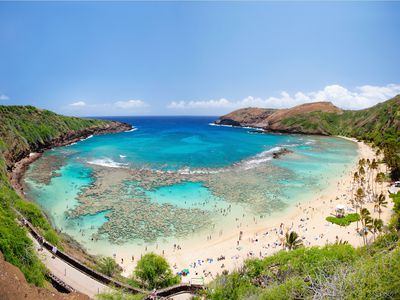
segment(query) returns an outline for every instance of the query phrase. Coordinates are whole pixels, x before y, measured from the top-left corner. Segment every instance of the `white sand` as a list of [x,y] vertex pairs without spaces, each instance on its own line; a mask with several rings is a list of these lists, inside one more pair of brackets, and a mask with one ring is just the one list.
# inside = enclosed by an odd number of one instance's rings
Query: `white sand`
[[[205,238],[189,245],[185,245],[181,250],[165,249],[164,254],[160,248],[154,252],[165,256],[173,268],[175,273],[185,268],[189,269],[191,275],[181,278],[185,282],[208,282],[225,269],[231,271],[241,267],[245,259],[251,257],[265,257],[282,249],[281,243],[287,230],[296,231],[303,239],[304,246],[320,246],[330,243],[334,243],[337,239],[346,241],[355,246],[363,245],[362,237],[357,234],[355,222],[347,227],[343,227],[329,223],[324,219],[329,215],[334,214],[337,204],[344,204],[348,208],[352,207],[350,200],[356,191],[352,184],[353,173],[358,170],[358,164],[347,174],[341,176],[336,184],[327,187],[320,192],[316,192],[315,197],[309,201],[300,203],[292,210],[284,215],[278,214],[274,217],[258,221],[258,223],[246,224],[232,233],[232,228],[226,228],[225,233],[218,237],[213,236],[211,240]],[[117,255],[117,261],[124,259],[123,269],[126,276],[130,276],[138,258],[136,256],[134,262],[125,254]],[[374,151],[366,144],[358,141],[359,151],[359,158],[372,159],[377,158]],[[386,225],[390,217],[393,203],[389,200],[388,208],[383,208],[381,217]],[[374,218],[378,218],[378,213],[374,211],[374,203],[368,203],[363,206],[368,208]],[[387,197],[387,185],[378,186],[378,191],[384,191]],[[379,164],[379,171],[384,171],[385,165]],[[240,231],[244,231],[241,239],[238,243]],[[225,256],[224,260],[216,261],[221,255]],[[370,190],[367,194],[372,195]]]

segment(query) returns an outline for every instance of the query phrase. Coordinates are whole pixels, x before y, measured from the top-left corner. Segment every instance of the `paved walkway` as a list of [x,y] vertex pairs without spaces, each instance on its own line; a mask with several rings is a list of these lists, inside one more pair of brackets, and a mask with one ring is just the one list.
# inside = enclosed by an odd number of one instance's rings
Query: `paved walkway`
[[40,250],[40,246],[37,240],[35,239],[29,234],[29,236],[32,240],[39,257],[44,264],[50,271],[54,275],[76,290],[82,293],[87,295],[94,300],[96,294],[106,292],[111,292],[112,289],[87,275],[78,270],[64,261],[58,258],[59,257],[52,258],[52,253],[46,249]]

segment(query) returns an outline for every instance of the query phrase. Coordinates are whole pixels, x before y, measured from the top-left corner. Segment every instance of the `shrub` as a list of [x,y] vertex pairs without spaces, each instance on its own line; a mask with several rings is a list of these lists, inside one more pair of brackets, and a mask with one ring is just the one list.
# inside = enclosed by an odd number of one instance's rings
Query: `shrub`
[[136,267],[134,271],[134,275],[133,279],[138,282],[141,287],[149,289],[160,288],[166,287],[180,282],[180,276],[174,276],[172,271],[167,261],[161,256],[157,255],[153,253],[148,253],[141,258],[138,262]]
[[140,300],[145,298],[145,295],[141,294],[131,294],[125,293],[122,291],[114,291],[116,292],[108,293],[101,293],[96,295],[96,299],[99,300]]
[[28,282],[40,287],[44,286],[46,270],[44,266],[35,255],[32,242],[26,235],[26,230],[15,223],[15,214],[6,206],[0,206],[0,250],[3,254],[6,261],[20,268]]
[[118,275],[122,272],[122,268],[118,265],[114,259],[110,257],[105,257],[99,260],[97,267],[98,271],[110,277],[112,277],[116,275]]
[[39,230],[46,240],[52,244],[57,246],[61,249],[63,248],[60,244],[60,237],[51,226],[46,218],[38,206],[34,203],[25,201],[19,198],[15,202],[14,206],[33,226]]
[[343,226],[347,226],[353,222],[359,221],[360,219],[360,218],[359,214],[355,213],[351,213],[353,214],[349,214],[342,218],[340,218],[332,216],[328,216],[326,219],[327,221],[337,225]]

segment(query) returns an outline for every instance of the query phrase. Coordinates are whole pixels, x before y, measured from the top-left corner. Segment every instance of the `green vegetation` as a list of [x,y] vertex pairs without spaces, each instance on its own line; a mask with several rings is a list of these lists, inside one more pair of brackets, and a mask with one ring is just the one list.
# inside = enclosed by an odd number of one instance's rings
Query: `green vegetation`
[[349,214],[341,218],[332,216],[329,216],[325,219],[328,221],[334,224],[336,224],[342,226],[348,226],[350,223],[359,221],[360,219],[360,217],[358,213],[351,213],[353,214]]
[[[300,248],[290,251],[282,251],[263,259],[251,259],[246,261],[243,268],[230,274],[223,274],[219,276],[209,285],[209,289],[202,295],[209,299],[316,299],[400,299],[400,235],[399,231],[400,209],[400,192],[392,197],[395,204],[395,216],[390,225],[391,230],[385,234],[380,236],[371,244],[356,249],[346,243],[340,242],[322,247]],[[373,219],[368,223],[370,215],[363,207],[360,218],[364,226],[375,223],[381,223],[379,219]],[[359,215],[353,214],[353,221]],[[373,224],[371,228],[373,232]]]
[[[357,250],[343,242],[320,248],[316,247],[308,248],[302,247],[294,232],[288,233],[286,239],[286,247],[292,251],[283,251],[262,260],[254,259],[247,261],[241,270],[218,276],[204,295],[211,299],[295,299],[324,298],[353,299],[400,299],[400,250],[399,241],[400,219],[400,194],[392,196],[395,213],[388,227],[390,232],[378,236],[384,226],[380,220],[371,218],[370,213],[363,209],[364,194],[362,189],[356,192],[354,199],[360,209],[361,230],[377,235],[376,241],[368,246],[364,236],[365,246]],[[31,106],[0,106],[0,249],[6,260],[20,268],[29,283],[44,287],[46,270],[35,254],[31,240],[26,236],[26,230],[17,224],[15,209],[23,214],[51,243],[60,244],[60,239],[36,204],[25,202],[17,195],[10,185],[7,175],[14,163],[31,152],[49,146],[52,141],[75,132],[96,127],[106,127],[109,123],[105,121],[83,119],[61,116],[46,110],[37,109]],[[370,142],[384,154],[384,161],[390,169],[390,177],[397,180],[400,176],[400,95],[390,100],[365,110],[336,113],[315,112],[297,115],[281,120],[283,124],[294,125],[308,129],[318,129],[325,134],[350,136]],[[151,253],[146,255],[139,261],[130,283],[148,289],[165,287],[179,282],[181,278],[174,276],[167,262],[160,256]],[[120,273],[114,262],[106,258],[99,263],[103,272],[115,277]],[[365,168],[376,169],[375,164],[362,162],[355,178],[361,188],[365,177]],[[125,295],[122,291],[109,295],[100,295],[98,299],[141,299],[143,295]],[[386,179],[384,173],[378,173],[374,180],[378,185]],[[386,200],[378,197],[376,201],[376,209],[386,206]],[[350,217],[350,222],[360,220]]]
[[116,276],[121,274],[122,270],[122,269],[116,262],[113,258],[109,257],[104,257],[102,258],[101,258],[97,265],[97,267],[98,271],[110,277]]
[[125,293],[122,291],[116,291],[112,293],[101,293],[97,295],[96,294],[96,299],[99,300],[139,300],[143,299],[146,295],[142,294],[135,294]]
[[392,230],[395,230],[400,231],[400,192],[395,195],[391,195],[392,201],[393,199],[394,206],[393,208],[394,214],[389,225]]
[[12,163],[20,159],[31,151],[35,151],[41,146],[46,146],[51,141],[74,131],[84,130],[89,128],[106,126],[109,121],[96,120],[62,116],[47,110],[38,109],[32,106],[0,106],[0,129],[1,149],[6,160],[7,167],[11,167]]
[[0,232],[0,249],[6,260],[19,268],[24,274],[28,282],[41,287],[45,284],[46,269],[35,254],[32,241],[27,237],[25,229],[18,225],[16,221],[17,217],[14,210],[18,210],[22,214],[33,224],[48,241],[61,247],[59,237],[53,229],[39,208],[35,204],[26,202],[19,197],[10,185],[7,174],[14,163],[28,154],[32,151],[36,151],[42,146],[46,146],[53,140],[73,131],[86,129],[95,126],[106,126],[109,122],[103,121],[83,119],[61,116],[49,111],[35,108],[31,106],[0,106]]
[[141,288],[152,289],[156,288],[157,289],[162,288],[179,283],[180,281],[180,277],[174,275],[167,261],[163,257],[153,253],[148,253],[141,258],[138,262],[133,275],[132,280],[130,284],[141,287]]
[[367,109],[352,111],[348,110],[341,113],[315,111],[314,112],[299,114],[281,120],[282,124],[289,126],[295,126],[306,129],[318,129],[318,131],[328,135],[340,135],[352,137],[370,142],[381,149],[384,156],[384,160],[390,169],[392,179],[400,179],[400,94],[392,99]]
[[285,247],[289,250],[297,249],[303,245],[302,241],[296,232],[292,231],[290,232],[286,232],[285,237]]

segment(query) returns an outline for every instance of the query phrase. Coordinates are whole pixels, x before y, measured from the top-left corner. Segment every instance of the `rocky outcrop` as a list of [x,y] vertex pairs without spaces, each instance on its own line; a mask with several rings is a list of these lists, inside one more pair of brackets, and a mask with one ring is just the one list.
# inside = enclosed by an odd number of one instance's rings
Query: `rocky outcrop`
[[250,108],[245,108],[234,111],[228,114],[221,117],[215,121],[215,124],[220,125],[242,126],[243,127],[247,126],[251,127],[264,128],[268,126],[268,119],[273,113],[277,111],[276,109]]
[[96,135],[120,132],[131,130],[132,126],[126,123],[122,123],[113,121],[110,121],[106,123],[93,126],[79,130],[71,130],[66,133],[54,138],[46,140],[39,140],[35,143],[29,143],[23,150],[16,150],[21,147],[9,147],[7,151],[3,153],[8,169],[13,168],[15,163],[19,161],[28,156],[33,152],[38,152],[40,153],[51,148],[64,146],[72,143],[77,142],[90,136],[91,135]]
[[10,182],[16,191],[21,194],[22,188],[20,181],[28,165],[40,157],[42,152],[51,148],[64,146],[81,140],[93,135],[97,135],[121,132],[133,129],[131,125],[124,123],[110,121],[109,123],[94,126],[80,130],[74,131],[70,131],[56,138],[44,142],[40,142],[30,145],[21,151],[16,150],[18,147],[9,148],[9,150],[4,153],[4,157],[9,170],[8,174]]
[[324,129],[317,126],[306,126],[298,122],[290,122],[292,118],[305,117],[312,122],[312,114],[316,112],[335,113],[342,114],[342,110],[335,106],[330,102],[315,102],[301,105],[287,109],[274,109],[252,108],[246,108],[237,110],[221,117],[215,121],[215,124],[220,125],[232,125],[236,126],[260,128],[269,131],[287,133],[328,134]]
[[293,153],[293,151],[286,148],[281,148],[280,150],[272,153],[272,157],[275,159],[277,159],[281,158],[281,156],[291,153]]
[[83,294],[75,292],[67,294],[64,294],[56,291],[52,291],[44,288],[39,288],[34,286],[27,283],[25,277],[19,269],[13,265],[5,261],[2,253],[0,251],[0,299],[5,300],[27,299],[32,300],[89,300],[89,297]]

